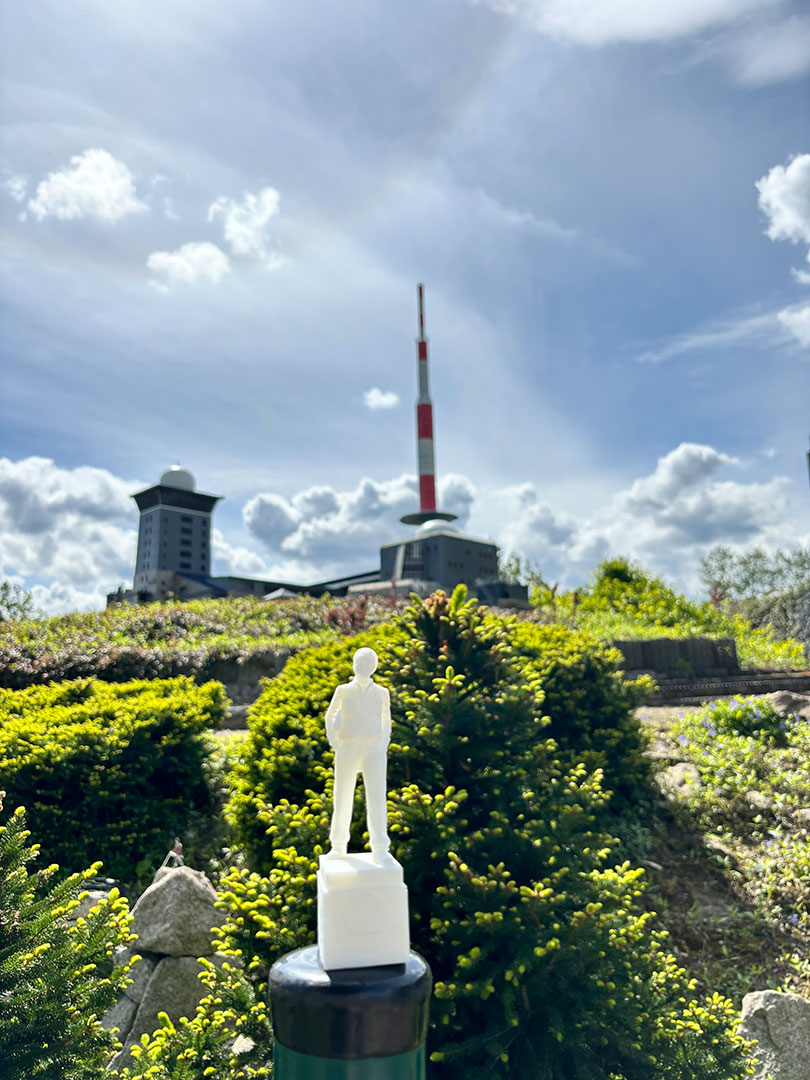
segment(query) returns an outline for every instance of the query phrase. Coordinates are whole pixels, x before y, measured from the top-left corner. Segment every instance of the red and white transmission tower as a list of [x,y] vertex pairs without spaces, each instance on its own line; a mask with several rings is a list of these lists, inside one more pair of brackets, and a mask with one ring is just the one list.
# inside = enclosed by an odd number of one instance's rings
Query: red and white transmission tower
[[433,414],[429,390],[428,363],[428,340],[425,334],[424,305],[424,286],[420,283],[417,287],[419,332],[417,340],[418,378],[419,395],[416,406],[417,455],[420,504],[419,512],[405,515],[400,520],[406,524],[420,525],[432,520],[453,521],[458,515],[441,511],[436,508],[436,495]]

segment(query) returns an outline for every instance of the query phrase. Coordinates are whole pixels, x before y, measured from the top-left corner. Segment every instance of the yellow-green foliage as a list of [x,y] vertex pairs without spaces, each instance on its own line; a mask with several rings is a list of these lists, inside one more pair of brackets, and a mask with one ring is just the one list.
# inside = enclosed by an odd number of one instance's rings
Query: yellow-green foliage
[[132,679],[206,674],[217,661],[231,659],[241,660],[279,650],[294,650],[355,632],[390,616],[391,604],[386,600],[300,596],[273,603],[252,597],[114,606],[104,611],[0,622],[0,686],[15,688],[62,679],[93,676],[116,682]]
[[121,994],[129,965],[113,967],[113,949],[130,941],[128,903],[116,891],[69,927],[67,920],[80,901],[82,885],[98,871],[99,863],[56,884],[51,883],[56,866],[38,865],[38,845],[30,845],[24,810],[18,807],[0,827],[0,1079],[14,1080],[99,1080],[112,1054],[115,1037],[101,1026],[100,1018]]
[[810,933],[810,839],[803,815],[810,803],[810,724],[800,716],[782,716],[767,698],[744,697],[720,700],[682,717],[672,730],[682,756],[699,767],[702,782],[688,800],[702,827],[723,837],[724,843],[732,848],[749,893],[769,918],[806,936]]
[[[252,870],[232,870],[224,882],[225,944],[242,955],[261,999],[269,966],[279,954],[314,939],[316,856],[326,848],[332,795],[331,756],[324,751],[323,715],[334,684],[348,676],[351,653],[358,644],[376,644],[380,655],[379,678],[391,688],[394,725],[389,763],[389,819],[394,847],[408,881],[413,945],[432,966],[436,985],[429,1045],[431,1076],[453,1080],[742,1080],[746,1057],[726,1002],[700,1004],[638,905],[643,873],[611,856],[616,842],[605,831],[608,809],[600,773],[576,762],[576,734],[587,727],[583,710],[603,698],[617,712],[622,695],[610,656],[584,667],[584,640],[564,631],[548,640],[553,657],[544,669],[539,642],[528,634],[519,657],[511,646],[514,624],[483,615],[460,591],[413,602],[394,632],[313,651],[291,663],[257,703],[245,747],[249,763],[239,767],[230,814],[248,851]],[[563,752],[548,735],[542,678],[554,672],[561,699],[566,672],[573,685],[585,677],[598,684],[588,699],[574,699],[569,745]],[[358,795],[352,847],[363,844],[362,799]],[[602,727],[594,718],[586,752],[603,753],[594,734]],[[572,639],[570,668],[564,662],[566,635]],[[622,734],[632,743],[632,724]]]
[[[164,1012],[158,1015],[161,1026],[151,1037],[144,1035],[139,1045],[133,1047],[127,1065],[117,1073],[121,1080],[241,1080],[262,1080],[274,1074],[265,1048],[271,1037],[269,1017],[266,1008],[256,1000],[249,983],[240,972],[226,964],[220,972],[205,957],[199,961],[205,969],[201,979],[210,987],[216,986],[216,993],[203,999],[192,1018],[183,1017],[175,1025]],[[235,1036],[243,1036],[238,1045],[234,1045]]]
[[538,679],[543,693],[543,710],[550,720],[545,734],[555,740],[560,751],[571,753],[575,761],[585,763],[589,771],[602,768],[604,786],[612,792],[614,808],[619,802],[635,803],[648,797],[650,792],[649,764],[643,755],[647,740],[634,710],[644,694],[654,689],[649,676],[630,682],[621,677],[622,653],[581,630],[570,630],[558,624],[544,625],[521,621],[512,627],[509,635],[520,667],[526,674]]
[[749,620],[708,603],[695,603],[671,589],[663,580],[648,573],[623,558],[603,562],[594,573],[594,581],[590,588],[554,595],[546,588],[534,589],[533,600],[542,619],[578,626],[600,640],[610,641],[665,637],[684,638],[703,635],[734,638],[741,667],[751,668],[800,669],[807,666],[803,643],[795,640],[779,640],[770,627],[753,628]]
[[129,881],[161,860],[176,834],[181,836],[192,814],[208,808],[209,796],[204,773],[206,754],[203,733],[221,722],[228,702],[219,683],[196,686],[189,677],[161,681],[139,681],[119,685],[82,680],[17,691],[0,689],[0,788],[7,790],[7,803],[26,806],[32,828],[46,856],[71,872],[101,858],[107,874]]

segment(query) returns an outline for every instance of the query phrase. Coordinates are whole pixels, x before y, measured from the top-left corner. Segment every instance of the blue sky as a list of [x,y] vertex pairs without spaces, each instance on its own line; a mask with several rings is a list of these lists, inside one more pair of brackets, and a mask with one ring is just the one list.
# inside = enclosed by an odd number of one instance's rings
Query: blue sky
[[425,281],[441,499],[467,529],[535,561],[549,579],[575,584],[609,553],[625,553],[695,593],[700,558],[714,543],[776,547],[810,543],[810,500],[806,464],[810,338],[810,14],[791,0],[353,0],[299,4],[201,0],[80,0],[70,5],[43,0],[4,13],[0,219],[3,235],[0,424],[0,575],[29,587],[46,610],[99,606],[104,590],[131,579],[137,514],[129,496],[176,462],[192,470],[201,489],[226,496],[216,511],[215,571],[310,580],[376,565],[378,546],[406,532],[397,517],[414,506],[415,285]]

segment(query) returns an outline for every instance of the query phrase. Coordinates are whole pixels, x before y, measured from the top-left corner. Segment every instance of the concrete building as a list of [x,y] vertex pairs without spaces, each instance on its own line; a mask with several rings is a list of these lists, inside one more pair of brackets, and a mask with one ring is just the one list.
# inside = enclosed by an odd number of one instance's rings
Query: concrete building
[[137,552],[133,590],[151,599],[165,596],[170,574],[187,572],[196,576],[209,577],[211,572],[211,514],[221,497],[196,491],[196,483],[192,474],[179,466],[173,466],[161,475],[160,482],[132,495],[140,512]]
[[196,478],[187,470],[174,465],[161,475],[160,482],[132,495],[140,512],[134,581],[131,589],[120,587],[107,595],[107,606],[117,603],[145,603],[173,598],[183,600],[245,596],[281,596],[305,592],[311,595],[346,595],[350,586],[379,581],[379,570],[374,570],[307,585],[264,579],[244,578],[231,575],[211,576],[211,521],[213,510],[222,497],[196,491]]
[[310,595],[376,593],[408,595],[412,592],[425,596],[439,588],[451,591],[459,582],[466,585],[470,593],[490,604],[526,605],[526,586],[514,586],[498,581],[497,548],[491,541],[463,534],[446,520],[427,520],[412,536],[381,545],[379,569],[305,585],[274,580],[211,575],[211,518],[220,496],[197,492],[195,479],[188,470],[175,466],[164,472],[158,483],[132,495],[140,511],[135,573],[132,589],[121,588],[107,595],[107,603],[144,603],[172,598],[183,600],[244,596],[279,597],[306,592]]

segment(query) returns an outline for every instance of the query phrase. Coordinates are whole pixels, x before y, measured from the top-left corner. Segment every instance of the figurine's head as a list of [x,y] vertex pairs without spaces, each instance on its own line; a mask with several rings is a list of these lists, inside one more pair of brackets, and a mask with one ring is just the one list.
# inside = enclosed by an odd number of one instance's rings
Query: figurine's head
[[364,647],[356,651],[353,658],[353,669],[356,676],[363,677],[370,677],[377,668],[378,659],[376,654],[372,648]]

